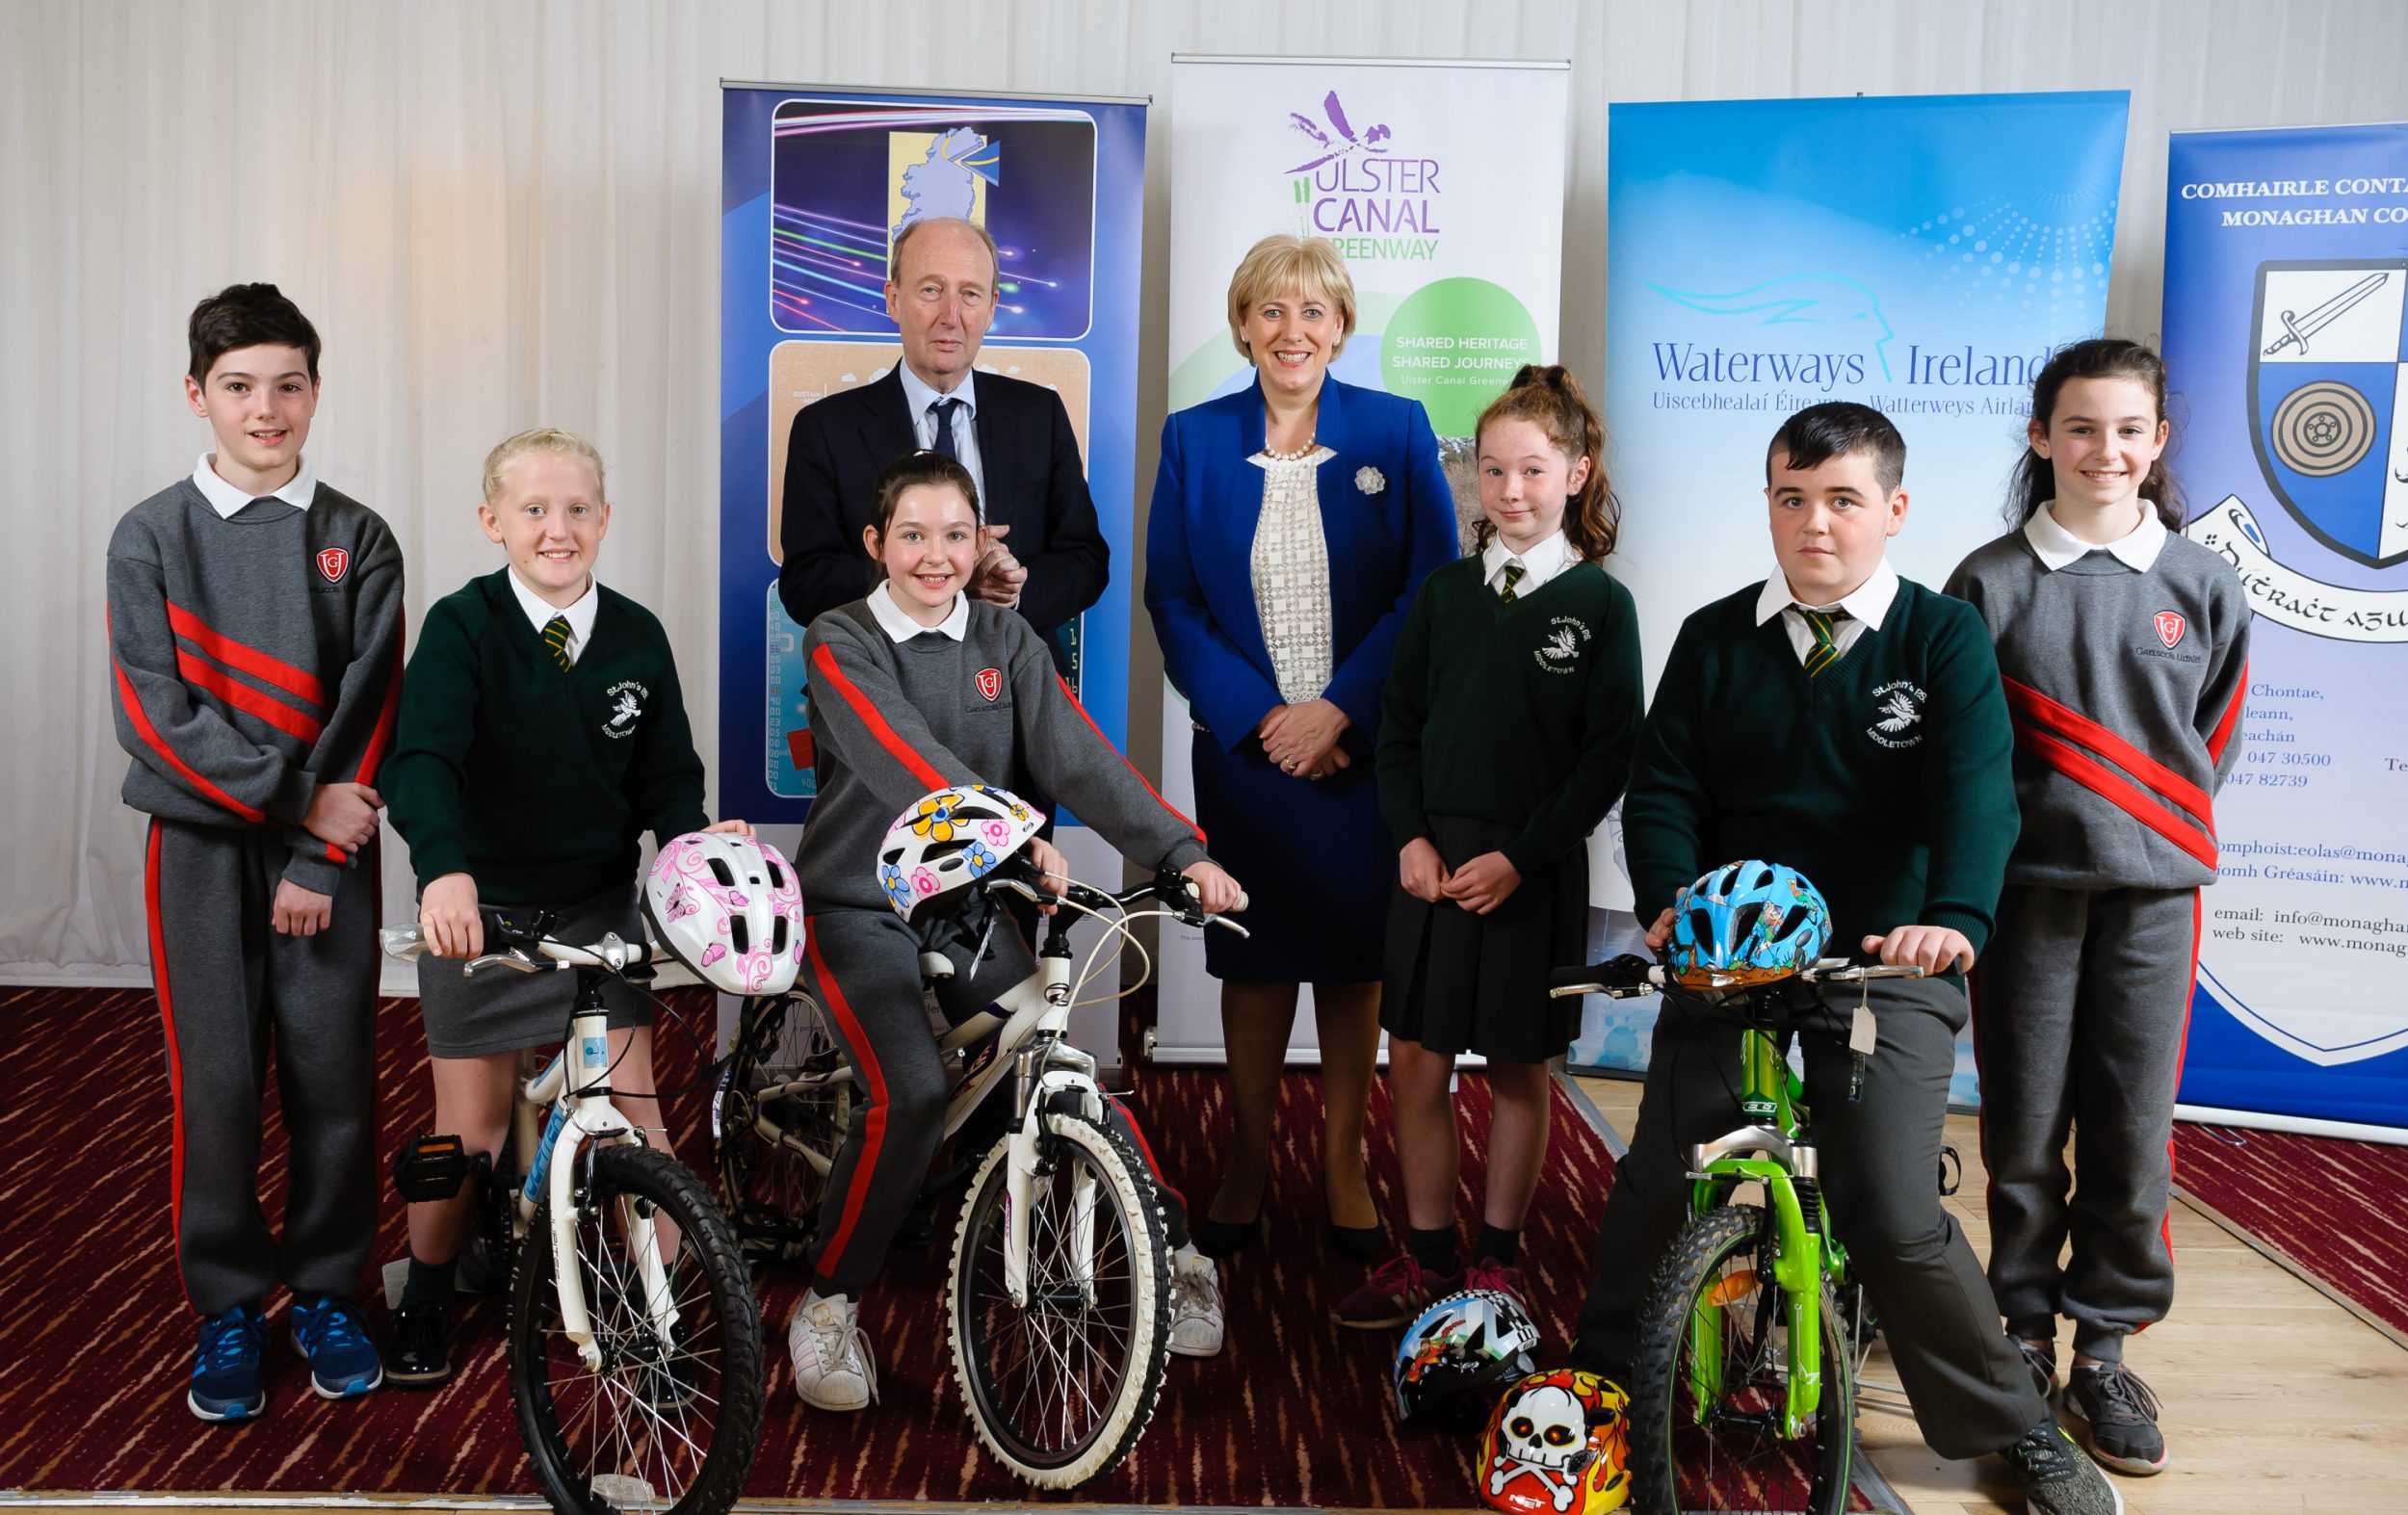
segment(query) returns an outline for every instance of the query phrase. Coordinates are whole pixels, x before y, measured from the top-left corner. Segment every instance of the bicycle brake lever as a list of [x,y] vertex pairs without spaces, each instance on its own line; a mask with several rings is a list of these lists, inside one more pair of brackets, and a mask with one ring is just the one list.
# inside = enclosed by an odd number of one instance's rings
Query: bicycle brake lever
[[406,963],[416,962],[427,951],[427,945],[423,938],[422,928],[416,926],[381,927],[379,932],[380,949],[386,955]]
[[545,965],[534,962],[513,949],[505,952],[485,954],[471,959],[462,967],[462,978],[472,977],[480,968],[491,965],[507,966],[523,973],[544,972]]

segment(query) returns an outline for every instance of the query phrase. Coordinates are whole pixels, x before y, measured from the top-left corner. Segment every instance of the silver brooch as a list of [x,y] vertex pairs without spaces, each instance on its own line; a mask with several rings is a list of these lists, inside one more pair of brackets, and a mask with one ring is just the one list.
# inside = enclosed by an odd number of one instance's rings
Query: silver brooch
[[1376,494],[1384,491],[1386,484],[1385,477],[1377,468],[1367,465],[1359,469],[1354,477],[1355,487],[1361,492],[1367,494]]

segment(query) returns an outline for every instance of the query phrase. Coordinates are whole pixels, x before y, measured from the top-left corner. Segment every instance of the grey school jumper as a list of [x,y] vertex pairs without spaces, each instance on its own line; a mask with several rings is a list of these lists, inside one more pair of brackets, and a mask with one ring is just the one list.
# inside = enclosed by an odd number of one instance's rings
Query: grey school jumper
[[970,964],[961,943],[929,937],[928,912],[909,926],[894,913],[875,876],[875,854],[892,822],[929,791],[963,783],[1010,786],[1024,772],[1140,867],[1184,868],[1206,857],[1201,832],[1165,805],[1069,696],[1039,636],[1015,613],[974,602],[960,641],[933,630],[897,643],[859,601],[819,616],[805,634],[819,791],[795,862],[807,911],[806,951],[812,984],[851,1061],[862,1092],[824,1192],[814,1245],[814,1285],[823,1293],[854,1296],[878,1273],[892,1232],[916,1195],[940,1139],[946,1086],[920,996],[919,953],[933,947],[956,958],[956,973],[939,996],[948,1017],[962,1020],[1032,972],[1034,959],[1008,925],[993,933],[988,957]]
[[[377,1202],[372,1095],[378,865],[374,842],[350,860],[301,828],[309,799],[322,782],[373,782],[391,739],[402,673],[403,562],[385,523],[357,502],[320,484],[307,510],[270,497],[222,518],[189,479],[139,504],[118,523],[106,564],[117,735],[132,757],[122,797],[151,817],[146,871],[154,981],[166,1028],[174,1116],[170,1180],[179,1266],[190,1303],[204,1316],[261,1301],[279,1280],[301,1293],[349,1293],[357,1287],[372,1238]],[[257,1200],[261,1102],[272,1043],[291,1151],[291,1187],[279,1242]],[[333,898],[330,928],[307,937],[275,934],[269,916],[280,881]]]
[[[2111,549],[2090,550],[2043,518],[1971,554],[1947,588],[1976,605],[1992,630],[2017,736],[2016,782],[2024,822],[2001,900],[1998,929],[1974,977],[1992,1242],[1989,1275],[2010,1331],[2026,1339],[2054,1339],[2057,1315],[2074,1320],[2078,1352],[2120,1361],[2123,1336],[2164,1317],[2174,1295],[2167,1216],[2172,1173],[2171,1122],[2196,961],[2200,887],[2216,876],[2212,797],[2237,760],[2250,614],[2235,573],[2220,557],[2150,522]],[[2063,1161],[2070,1127],[2079,1187]]]

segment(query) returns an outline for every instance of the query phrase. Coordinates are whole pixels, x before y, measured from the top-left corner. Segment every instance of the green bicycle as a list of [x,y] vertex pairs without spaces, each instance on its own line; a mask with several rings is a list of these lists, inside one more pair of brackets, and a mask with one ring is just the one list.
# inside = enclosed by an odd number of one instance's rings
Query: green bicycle
[[[1827,1214],[1800,1080],[1787,1062],[1783,1046],[1793,1014],[1819,1002],[1809,986],[1922,976],[1922,969],[1827,958],[1777,980],[1704,990],[1701,996],[1742,1019],[1741,1127],[1691,1148],[1691,1217],[1657,1269],[1640,1314],[1629,1412],[1636,1508],[1641,1511],[1773,1510],[1837,1515],[1847,1509],[1852,1477],[1856,1372],[1871,1343],[1871,1322]],[[1628,954],[1590,967],[1557,970],[1554,995],[1637,996],[1665,988],[1665,969]],[[1740,1191],[1760,1189],[1761,1202],[1741,1202]]]

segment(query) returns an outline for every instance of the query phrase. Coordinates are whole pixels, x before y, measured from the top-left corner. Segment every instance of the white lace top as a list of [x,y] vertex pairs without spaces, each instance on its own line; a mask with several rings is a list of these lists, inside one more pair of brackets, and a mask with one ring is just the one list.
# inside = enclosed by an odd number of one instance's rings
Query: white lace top
[[1263,505],[1250,554],[1251,579],[1261,625],[1282,701],[1295,704],[1321,696],[1334,672],[1328,552],[1318,503],[1317,468],[1335,453],[1323,446],[1304,457],[1281,462],[1259,454],[1248,459],[1266,472]]

